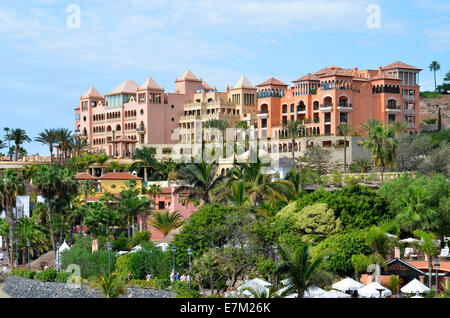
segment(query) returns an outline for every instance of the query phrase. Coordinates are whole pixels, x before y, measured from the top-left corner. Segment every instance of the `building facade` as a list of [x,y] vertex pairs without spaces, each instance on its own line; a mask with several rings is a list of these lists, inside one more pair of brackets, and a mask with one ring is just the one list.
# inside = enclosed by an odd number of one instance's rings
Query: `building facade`
[[[205,123],[212,119],[222,120],[230,123],[231,127],[235,127],[240,121],[245,121],[249,126],[256,125],[257,105],[257,90],[244,75],[233,87],[226,86],[225,92],[219,92],[215,89],[210,88],[202,90],[194,95],[193,101],[184,105],[183,114],[180,118],[179,122],[180,134],[180,141],[185,142],[189,142],[194,140],[194,133],[195,129],[200,129],[205,126]],[[210,132],[206,131],[204,137],[207,141],[211,140]]]
[[86,139],[90,146],[94,149],[100,150],[113,157],[131,157],[137,144],[170,144],[174,142],[171,138],[171,134],[178,125],[179,120],[183,113],[183,107],[186,102],[193,100],[194,95],[197,91],[211,89],[208,84],[198,78],[188,70],[180,78],[175,80],[175,93],[167,93],[150,77],[140,86],[131,80],[127,80],[112,91],[104,96],[93,86],[80,98],[80,105],[75,110],[75,131],[77,137]]
[[304,136],[327,135],[337,135],[339,124],[347,124],[356,129],[369,119],[377,119],[381,122],[387,124],[396,121],[405,121],[409,130],[418,130],[420,122],[419,115],[419,100],[420,96],[419,75],[420,69],[401,62],[397,62],[375,70],[342,69],[336,66],[327,67],[313,74],[309,73],[294,81],[292,87],[274,78],[268,80],[258,85],[258,137],[263,138],[271,138],[286,139],[287,134],[282,126],[283,122],[300,120],[304,127],[300,135]]

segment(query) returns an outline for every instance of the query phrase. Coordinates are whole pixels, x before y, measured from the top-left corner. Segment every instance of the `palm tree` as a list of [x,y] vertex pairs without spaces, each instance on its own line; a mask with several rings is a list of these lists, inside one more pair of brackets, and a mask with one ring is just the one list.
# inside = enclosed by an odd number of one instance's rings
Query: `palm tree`
[[289,138],[291,138],[292,144],[292,159],[294,163],[295,161],[295,142],[300,132],[304,127],[299,120],[294,120],[296,121],[291,121],[283,122],[283,125],[282,125],[287,132]]
[[278,249],[283,262],[276,270],[275,274],[287,274],[287,280],[286,289],[281,296],[297,293],[298,298],[303,298],[305,292],[311,288],[317,287],[331,283],[331,277],[329,273],[320,270],[320,267],[323,262],[323,254],[320,254],[314,258],[312,258],[309,244],[304,244],[296,249],[293,258],[289,253],[279,246]]
[[89,144],[86,139],[82,138],[71,138],[72,140],[71,144],[70,142],[70,147],[71,147],[73,151],[73,155],[78,156],[82,156],[86,151],[88,147],[89,149]]
[[190,181],[190,185],[179,186],[174,192],[176,194],[186,191],[189,193],[186,199],[187,201],[194,200],[203,200],[205,204],[212,203],[215,199],[215,194],[214,192],[219,185],[228,179],[224,176],[216,176],[217,166],[214,161],[209,164],[202,158],[202,162],[189,164],[184,170],[187,180]]
[[362,128],[365,129],[368,137],[364,142],[364,146],[372,152],[375,164],[381,168],[381,182],[383,183],[384,180],[383,175],[385,167],[386,167],[392,163],[395,157],[395,153],[397,142],[394,137],[394,131],[389,127],[387,127],[383,124],[379,125],[379,120],[369,120],[367,124],[362,124]]
[[309,184],[313,184],[317,176],[311,169],[305,168],[300,168],[296,167],[295,169],[291,169],[287,174],[285,178],[285,180],[291,181],[294,187],[296,195],[303,191],[304,186]]
[[436,71],[440,70],[440,63],[437,61],[432,61],[430,65],[429,66],[430,71],[433,71],[434,72],[434,76],[435,90],[435,92],[437,87],[436,82]]
[[112,161],[109,163],[108,170],[114,170],[112,171],[117,172],[118,170],[122,170],[123,168],[123,166],[117,161]]
[[115,273],[108,275],[106,272],[103,276],[99,275],[96,276],[88,289],[97,289],[102,293],[105,298],[116,298],[120,295],[125,295],[126,290],[123,282],[119,279]]
[[[11,141],[10,134],[10,128],[6,127],[4,128],[6,140],[8,141],[8,147],[9,151],[11,149],[10,142]],[[9,152],[10,157],[10,161],[12,161],[12,159],[11,152]]]
[[20,146],[25,142],[31,142],[31,141],[30,137],[26,134],[25,130],[21,129],[22,128],[18,128],[16,129],[12,129],[9,135],[9,140],[14,141],[15,145],[15,158],[17,161],[19,156]]
[[227,198],[228,202],[233,204],[234,206],[241,207],[245,205],[249,202],[249,197],[246,195],[245,188],[246,185],[244,181],[234,181],[230,183],[230,191],[225,193],[225,197]]
[[101,175],[103,175],[103,166],[109,158],[105,153],[101,153],[103,154],[98,155],[96,160],[101,166]]
[[153,203],[152,201],[153,207],[154,209],[156,205],[156,197],[160,194],[162,193],[161,186],[157,184],[151,184],[147,187],[146,192],[147,194],[152,196],[153,198]]
[[0,149],[3,149],[7,147],[7,146],[4,141],[0,139]]
[[30,246],[29,250],[32,257],[34,255],[34,251],[37,251],[41,253],[45,252],[48,246],[49,241],[47,236],[41,229],[32,219],[26,218],[22,218],[17,220],[16,233],[16,237],[18,241],[19,249],[24,251],[23,254],[23,259],[25,259],[25,255],[29,254],[24,252],[28,249],[27,242],[30,242]]
[[226,156],[225,144],[226,134],[226,129],[231,127],[231,126],[230,122],[224,120],[214,119],[209,119],[206,123],[206,128],[215,128],[220,130],[222,135],[222,142],[223,158],[227,157]]
[[417,248],[427,256],[428,260],[428,274],[429,272],[428,286],[431,290],[432,275],[432,271],[433,267],[432,262],[433,257],[436,257],[437,253],[437,249],[435,235],[434,233],[428,232],[418,229],[414,231],[414,235],[421,241],[417,244]]
[[141,215],[146,214],[149,206],[149,202],[147,197],[139,197],[139,190],[136,186],[135,180],[129,180],[127,183],[126,188],[120,192],[119,211],[125,216],[127,220],[128,238],[132,237],[131,236],[130,229],[130,222],[131,218],[134,226],[134,219],[137,215]]
[[[393,222],[385,222],[377,226],[373,226],[366,232],[365,237],[366,244],[372,248],[374,252],[371,258],[374,263],[379,266],[384,263],[387,252],[389,247],[392,240],[387,234],[399,234],[399,229],[397,224]],[[377,282],[380,283],[380,274],[377,270]]]
[[257,289],[255,288],[248,287],[241,290],[241,294],[244,291],[248,291],[253,297],[254,298],[277,298],[280,296],[279,295],[276,290],[276,287],[272,285],[267,291],[266,288]]
[[395,121],[390,124],[391,129],[394,131],[396,137],[398,137],[402,135],[402,133],[406,130],[406,126],[407,126],[405,121]]
[[183,217],[177,211],[170,213],[166,211],[163,212],[153,212],[149,221],[149,225],[153,226],[162,232],[165,236],[171,231],[178,228],[184,224]]
[[4,172],[3,178],[0,178],[0,188],[1,204],[5,210],[8,222],[9,230],[10,254],[10,264],[12,268],[14,261],[14,247],[13,245],[15,241],[15,219],[13,210],[16,206],[16,200],[17,196],[25,193],[25,185],[23,179],[21,178],[16,170],[8,169]]
[[56,130],[56,133],[58,145],[60,152],[60,159],[67,160],[69,151],[72,151],[73,138],[73,134],[72,133],[69,129],[65,128],[60,128]]
[[249,136],[247,135],[247,131],[250,127],[247,122],[248,121],[241,121],[236,124],[236,128],[239,128],[244,130],[244,136],[245,140],[244,147],[245,148],[244,151],[247,151],[249,148]]
[[352,130],[352,129],[349,125],[345,124],[341,124],[337,127],[338,129],[339,135],[343,136],[344,138],[344,174],[348,173],[347,172],[347,137],[350,133]]
[[143,147],[135,150],[134,157],[133,155],[133,160],[138,160],[138,162],[144,169],[144,181],[147,182],[147,168],[155,164],[156,160],[155,157],[154,159],[156,153],[156,149],[152,147]]
[[35,138],[35,141],[42,143],[44,145],[48,145],[51,157],[51,163],[53,163],[53,152],[54,144],[58,141],[57,130],[55,129],[45,129],[44,131],[40,133],[38,137]]

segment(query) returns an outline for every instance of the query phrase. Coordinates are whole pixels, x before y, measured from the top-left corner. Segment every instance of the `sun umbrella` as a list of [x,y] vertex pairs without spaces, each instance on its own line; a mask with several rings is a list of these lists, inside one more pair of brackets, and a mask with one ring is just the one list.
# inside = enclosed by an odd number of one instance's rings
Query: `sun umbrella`
[[323,294],[312,297],[315,298],[350,298],[351,296],[351,295],[343,293],[339,291],[335,290],[331,290],[331,291],[326,292]]
[[408,284],[401,288],[401,292],[409,294],[411,294],[426,293],[430,291],[430,289],[418,280],[416,279],[411,280]]
[[265,290],[268,295],[269,291],[269,287],[271,286],[271,283],[265,281],[257,278],[250,280],[248,280],[242,284],[242,285],[237,288],[240,293],[250,296],[251,293],[243,289],[250,288],[260,293]]
[[345,292],[346,291],[353,290],[357,290],[365,286],[361,283],[351,278],[348,277],[338,282],[333,284],[332,287],[334,289]]
[[398,242],[403,243],[410,243],[421,242],[417,239],[413,238],[408,238],[401,240]]
[[359,289],[358,290],[358,294],[363,297],[368,298],[379,298],[380,294],[379,289],[381,289],[382,290],[381,297],[384,298],[392,295],[392,292],[388,289],[376,282],[373,282]]
[[318,287],[311,287],[304,293],[304,297],[312,298],[313,297],[321,295],[326,293],[326,291]]

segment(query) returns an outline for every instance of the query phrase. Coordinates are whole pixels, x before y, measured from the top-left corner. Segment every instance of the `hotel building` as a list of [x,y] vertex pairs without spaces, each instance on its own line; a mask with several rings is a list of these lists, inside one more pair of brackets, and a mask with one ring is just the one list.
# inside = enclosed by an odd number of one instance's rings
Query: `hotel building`
[[375,70],[342,69],[336,66],[327,67],[313,74],[309,73],[294,81],[292,87],[274,78],[270,79],[258,85],[258,137],[263,138],[273,138],[286,139],[287,134],[282,126],[283,122],[300,120],[304,126],[300,135],[304,136],[329,135],[337,135],[339,124],[347,124],[357,130],[363,122],[374,118],[386,124],[396,121],[406,121],[408,130],[419,130],[419,100],[420,96],[419,75],[420,69],[401,62],[397,62]]
[[[201,90],[200,92],[194,94],[193,101],[185,104],[184,109],[183,116],[180,117],[179,126],[181,132],[180,141],[189,142],[194,140],[194,130],[203,128],[206,122],[212,119],[223,120],[229,122],[233,128],[241,121],[245,121],[249,126],[256,125],[257,105],[257,90],[244,75],[233,87],[226,86],[226,92],[219,92],[215,89],[210,88]],[[206,141],[210,140],[210,136],[207,130],[204,137]]]
[[104,96],[93,86],[80,98],[80,105],[75,109],[76,119],[76,127],[75,132],[77,137],[86,139],[90,146],[94,149],[103,150],[106,154],[116,157],[131,157],[137,144],[172,144],[171,133],[178,125],[179,120],[183,113],[183,107],[186,102],[193,100],[196,92],[213,90],[209,85],[197,77],[188,70],[180,78],[175,80],[175,93],[167,93],[150,77],[140,86],[130,79],[126,81]]

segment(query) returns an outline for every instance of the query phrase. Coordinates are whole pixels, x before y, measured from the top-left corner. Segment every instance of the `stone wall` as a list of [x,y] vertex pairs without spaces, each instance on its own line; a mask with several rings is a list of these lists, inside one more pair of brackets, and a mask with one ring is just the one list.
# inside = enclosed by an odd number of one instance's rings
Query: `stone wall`
[[[8,276],[3,284],[3,291],[13,298],[101,298],[100,293],[93,289],[88,291],[88,286],[84,285],[79,286],[79,288],[75,288],[63,283],[57,283],[49,282],[45,283],[38,280],[27,279],[15,276]],[[142,289],[136,288],[127,288],[125,296],[121,296],[121,298],[171,298],[175,297],[175,294],[169,291],[146,288]]]
[[420,121],[427,119],[434,118],[438,118],[438,110],[440,107],[441,111],[442,129],[450,128],[450,95],[441,95],[436,98],[420,98]]

